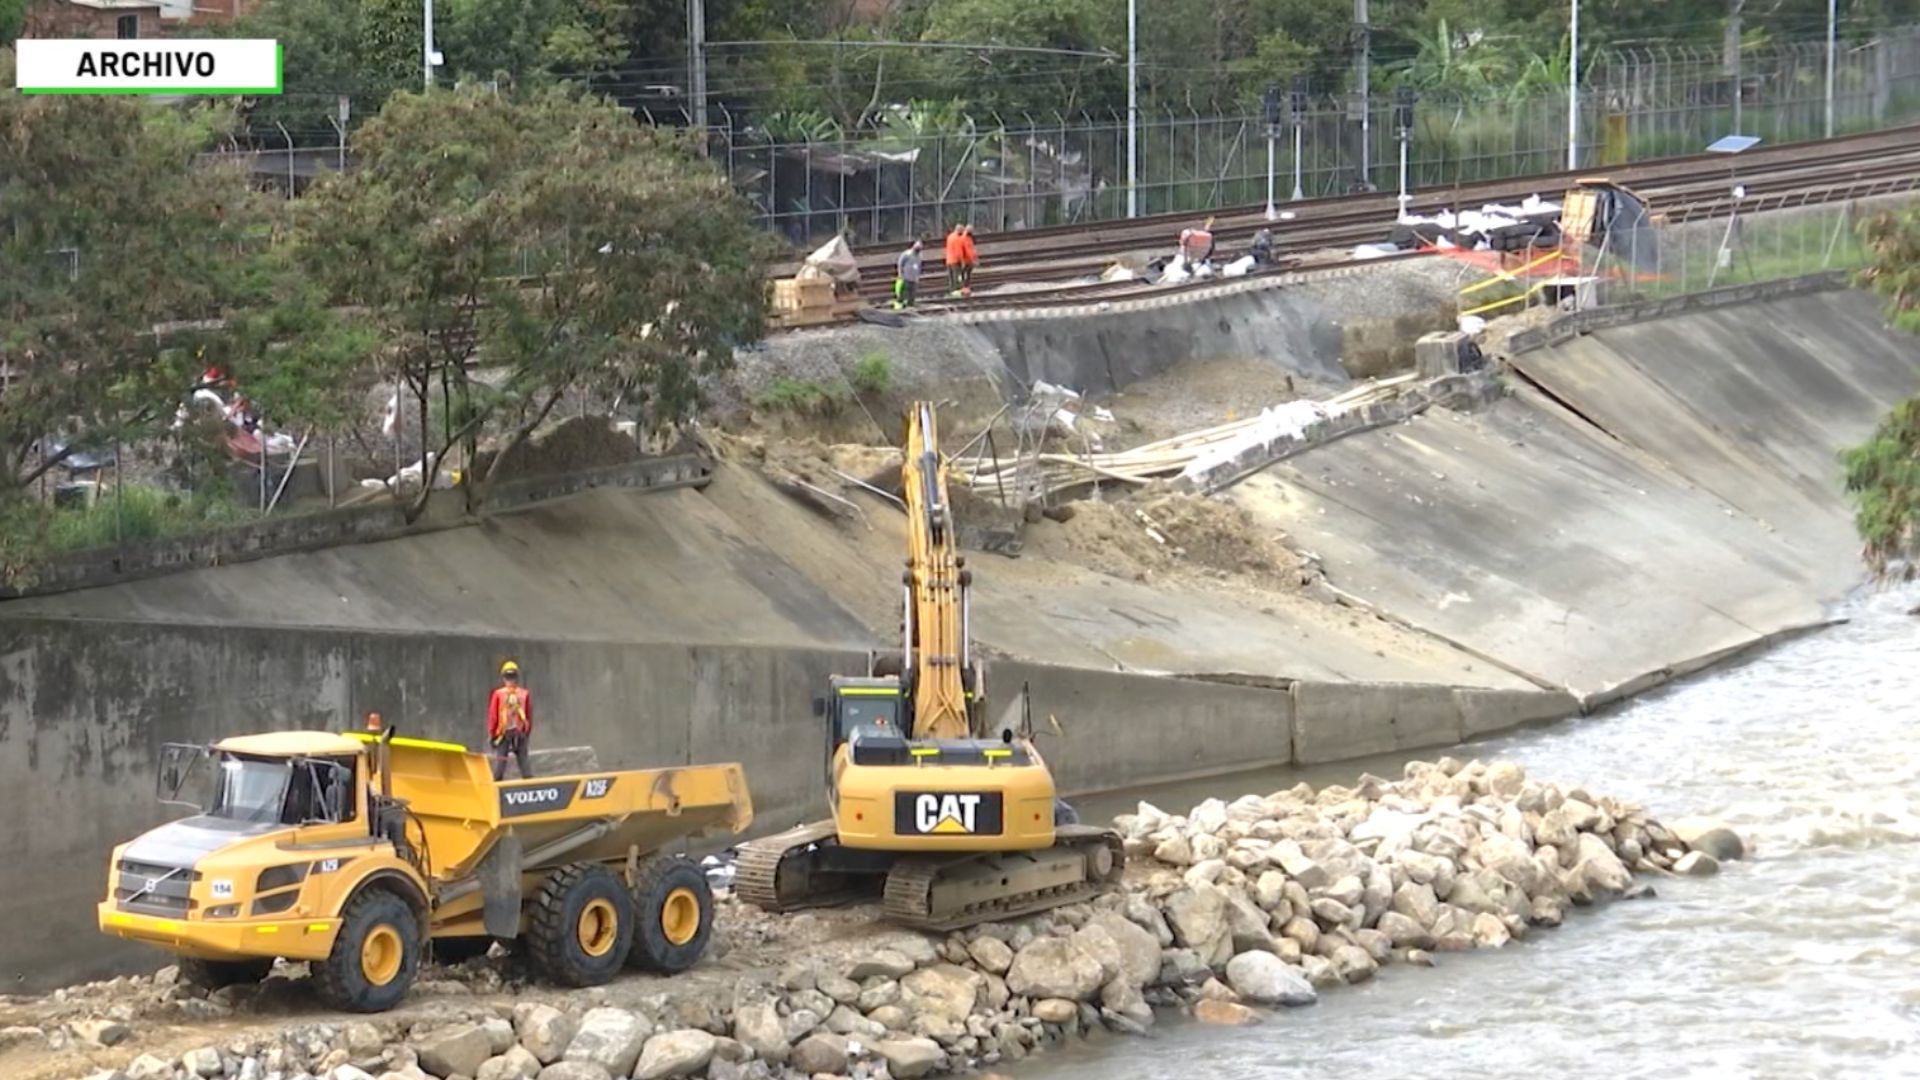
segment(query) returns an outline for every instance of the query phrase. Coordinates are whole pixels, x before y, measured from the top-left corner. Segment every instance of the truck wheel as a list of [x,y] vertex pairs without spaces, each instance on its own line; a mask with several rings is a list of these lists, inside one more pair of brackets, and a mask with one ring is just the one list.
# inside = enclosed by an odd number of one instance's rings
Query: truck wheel
[[418,974],[422,953],[419,921],[404,899],[382,888],[363,889],[349,904],[329,957],[312,965],[315,987],[322,1000],[342,1011],[375,1012],[392,1008],[404,998]]
[[180,982],[209,991],[233,985],[257,983],[266,977],[272,966],[272,958],[264,959],[233,961],[217,961],[183,957],[178,964]]
[[547,876],[532,899],[528,935],[532,959],[548,980],[564,986],[580,987],[604,984],[618,973],[634,932],[633,901],[615,873],[599,863],[581,862],[559,868]]
[[702,955],[712,934],[713,897],[705,875],[699,866],[685,858],[657,855],[640,862],[633,894],[637,925],[627,962],[630,967],[671,975],[691,968]]

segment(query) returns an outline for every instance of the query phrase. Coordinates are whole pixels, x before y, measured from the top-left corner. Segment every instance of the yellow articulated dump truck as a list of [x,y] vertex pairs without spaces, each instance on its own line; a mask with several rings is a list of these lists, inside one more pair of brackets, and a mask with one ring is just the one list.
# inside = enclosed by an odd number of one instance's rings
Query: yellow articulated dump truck
[[527,956],[546,979],[568,987],[603,984],[625,967],[675,974],[697,962],[710,937],[714,902],[700,866],[661,851],[675,840],[714,830],[738,833],[750,825],[752,802],[737,763],[494,781],[486,757],[453,744],[398,737],[389,729],[347,734],[301,731],[246,735],[206,745],[167,744],[159,761],[158,792],[162,801],[192,806],[200,813],[155,829],[113,850],[98,920],[102,932],[167,949],[181,957],[183,974],[213,987],[262,978],[276,958],[309,962],[318,995],[338,1009],[369,1012],[391,1008],[407,994],[430,944],[442,954],[471,955],[502,939]]

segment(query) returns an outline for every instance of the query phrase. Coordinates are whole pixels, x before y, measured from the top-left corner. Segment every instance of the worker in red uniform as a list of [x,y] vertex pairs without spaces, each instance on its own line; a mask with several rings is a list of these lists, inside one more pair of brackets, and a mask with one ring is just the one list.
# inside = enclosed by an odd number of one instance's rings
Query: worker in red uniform
[[508,659],[500,669],[502,685],[492,691],[488,715],[488,730],[495,781],[503,779],[510,754],[517,761],[521,778],[532,778],[529,762],[529,743],[532,725],[532,712],[529,691],[519,683],[519,669],[516,662]]

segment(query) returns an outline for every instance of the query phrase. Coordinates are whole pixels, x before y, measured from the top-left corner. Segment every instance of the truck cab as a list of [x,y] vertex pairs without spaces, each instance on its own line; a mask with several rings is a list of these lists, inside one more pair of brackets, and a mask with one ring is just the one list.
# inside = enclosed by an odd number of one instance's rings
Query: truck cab
[[156,790],[161,802],[190,807],[198,812],[154,829],[114,849],[108,870],[112,888],[98,910],[101,928],[109,933],[165,946],[187,958],[216,964],[213,981],[225,981],[217,964],[257,967],[269,938],[275,955],[308,960],[326,957],[338,925],[338,885],[349,879],[357,885],[371,872],[383,873],[424,903],[426,882],[391,836],[385,835],[369,743],[349,736],[315,732],[280,732],[236,737],[207,746],[171,744],[163,748]]

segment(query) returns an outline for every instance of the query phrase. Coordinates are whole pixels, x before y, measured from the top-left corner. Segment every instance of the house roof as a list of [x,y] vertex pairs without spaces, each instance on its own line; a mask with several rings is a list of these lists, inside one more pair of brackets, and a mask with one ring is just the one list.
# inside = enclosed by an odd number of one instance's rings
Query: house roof
[[158,12],[163,5],[158,0],[63,0],[71,6],[100,10],[128,10],[133,11],[150,10]]

